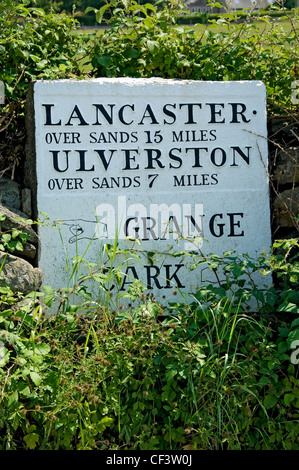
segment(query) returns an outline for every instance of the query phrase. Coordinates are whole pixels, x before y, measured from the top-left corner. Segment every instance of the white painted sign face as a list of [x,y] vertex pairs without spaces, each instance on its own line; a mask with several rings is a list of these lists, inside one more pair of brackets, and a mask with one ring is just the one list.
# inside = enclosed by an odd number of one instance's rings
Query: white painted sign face
[[[112,294],[125,292],[134,279],[140,279],[159,301],[171,300],[174,289],[189,293],[205,282],[216,282],[214,274],[205,267],[190,271],[187,258],[165,254],[201,250],[203,254],[214,253],[220,255],[224,252],[234,250],[239,254],[257,255],[271,245],[267,163],[266,96],[264,85],[260,81],[228,82],[204,82],[177,80],[120,78],[116,79],[102,79],[75,81],[67,80],[35,82],[34,94],[38,211],[45,212],[51,221],[60,220],[59,230],[41,226],[39,266],[44,271],[44,284],[59,288],[73,285],[71,258],[84,255],[86,261],[99,264],[105,261],[104,244],[113,244],[116,236],[120,246],[130,249],[127,262],[122,255],[113,261],[114,268],[124,262],[120,270],[123,276],[118,288],[115,282],[105,288]],[[141,255],[138,260],[132,256],[135,248],[150,253]]]

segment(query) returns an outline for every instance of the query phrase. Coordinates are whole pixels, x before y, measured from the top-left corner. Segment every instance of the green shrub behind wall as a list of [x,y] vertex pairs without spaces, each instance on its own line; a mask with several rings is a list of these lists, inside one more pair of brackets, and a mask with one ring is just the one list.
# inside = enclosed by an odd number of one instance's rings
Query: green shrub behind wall
[[97,21],[101,22],[105,14],[110,10],[112,17],[110,21],[111,28],[104,31],[100,38],[95,34],[86,49],[92,69],[91,75],[97,77],[101,76],[114,77],[122,76],[143,77],[155,77],[203,80],[262,80],[266,85],[270,112],[277,112],[283,108],[294,109],[291,100],[291,84],[298,76],[298,39],[296,29],[296,18],[289,17],[290,29],[285,29],[278,23],[272,23],[268,17],[264,17],[265,27],[262,31],[249,20],[241,24],[235,24],[236,14],[230,14],[213,23],[220,29],[206,29],[200,33],[176,24],[180,14],[182,5],[175,0],[169,1],[167,6],[162,11],[150,4],[142,6],[133,0],[127,7],[126,2],[116,0],[95,11]]

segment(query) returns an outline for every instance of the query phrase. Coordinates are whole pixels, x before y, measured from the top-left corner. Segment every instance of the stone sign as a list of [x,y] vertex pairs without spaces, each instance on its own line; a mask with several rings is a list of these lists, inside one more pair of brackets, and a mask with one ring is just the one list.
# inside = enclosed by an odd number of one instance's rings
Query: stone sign
[[83,256],[90,263],[105,263],[105,244],[113,244],[117,237],[120,246],[130,251],[110,261],[114,267],[120,266],[123,277],[118,286],[115,281],[105,288],[112,294],[125,292],[134,279],[140,279],[159,301],[170,300],[174,290],[188,292],[205,282],[216,282],[213,273],[205,267],[191,271],[188,262],[189,250],[220,254],[232,249],[241,254],[257,255],[264,249],[269,249],[271,243],[269,197],[267,165],[266,93],[263,83],[256,81],[230,82],[204,82],[181,80],[115,78],[101,78],[92,80],[76,80],[38,81],[33,86],[37,192],[37,211],[45,213],[51,221],[60,220],[56,230],[46,225],[39,228],[40,243],[39,266],[44,271],[44,284],[53,287],[66,287],[75,283],[71,261],[74,256]]

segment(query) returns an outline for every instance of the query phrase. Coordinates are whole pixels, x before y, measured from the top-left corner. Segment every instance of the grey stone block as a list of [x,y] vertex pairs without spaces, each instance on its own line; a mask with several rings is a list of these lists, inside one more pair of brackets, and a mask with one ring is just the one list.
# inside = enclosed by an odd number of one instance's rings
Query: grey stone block
[[0,251],[0,265],[4,264],[3,265],[2,270],[0,274],[0,285],[8,284],[13,292],[22,292],[23,294],[27,294],[31,292],[39,289],[42,283],[42,272],[39,268],[35,268],[28,262],[23,259],[17,257],[13,255],[6,253]]
[[11,210],[19,210],[21,206],[20,191],[19,185],[14,181],[4,176],[0,180],[0,203],[2,204]]

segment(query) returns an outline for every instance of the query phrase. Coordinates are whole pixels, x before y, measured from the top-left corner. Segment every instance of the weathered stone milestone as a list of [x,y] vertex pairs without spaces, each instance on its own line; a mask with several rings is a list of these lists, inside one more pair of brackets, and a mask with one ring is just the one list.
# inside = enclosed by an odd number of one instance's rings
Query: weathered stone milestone
[[70,276],[69,260],[84,253],[87,260],[94,263],[103,263],[105,243],[113,244],[116,237],[121,248],[135,249],[138,241],[138,249],[151,254],[134,261],[130,255],[117,257],[114,261],[116,267],[122,264],[123,281],[118,288],[114,282],[106,288],[114,294],[125,291],[134,279],[140,279],[159,301],[171,299],[173,290],[189,292],[205,282],[216,282],[212,272],[205,268],[190,271],[188,254],[192,251],[221,254],[230,250],[255,256],[263,249],[269,249],[271,243],[269,197],[267,166],[266,98],[264,85],[260,82],[201,82],[182,80],[145,79],[102,79],[76,81],[68,80],[36,82],[33,86],[35,133],[36,177],[31,180],[37,195],[36,212],[45,212],[51,221],[60,220],[57,230],[45,225],[39,228],[40,248],[38,265],[44,271],[44,283],[56,287],[65,287],[74,281]]

